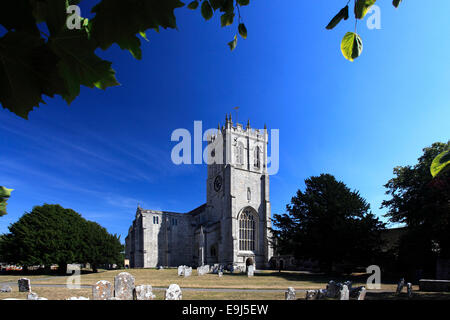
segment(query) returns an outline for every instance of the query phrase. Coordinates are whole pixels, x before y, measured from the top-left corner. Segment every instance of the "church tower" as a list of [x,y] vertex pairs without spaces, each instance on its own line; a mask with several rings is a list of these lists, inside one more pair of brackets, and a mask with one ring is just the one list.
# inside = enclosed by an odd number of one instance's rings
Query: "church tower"
[[[254,265],[258,268],[268,267],[268,262],[272,255],[272,249],[270,243],[271,212],[269,196],[269,176],[267,172],[267,161],[268,135],[266,127],[262,130],[251,128],[249,121],[245,128],[239,123],[233,124],[231,114],[226,117],[224,126],[219,126],[216,134],[209,137],[207,152],[208,156],[207,192],[206,215],[210,225],[216,225],[215,237],[208,239],[209,243],[206,247],[209,261],[224,264],[232,264],[236,267],[244,268],[249,265]],[[211,255],[216,253],[216,257]]]

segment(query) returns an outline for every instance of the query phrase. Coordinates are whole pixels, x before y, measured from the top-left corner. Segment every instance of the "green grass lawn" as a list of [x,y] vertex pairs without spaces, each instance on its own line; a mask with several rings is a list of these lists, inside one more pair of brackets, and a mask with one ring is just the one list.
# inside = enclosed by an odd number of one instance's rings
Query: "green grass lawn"
[[[198,277],[194,269],[192,276],[186,278],[177,275],[177,269],[165,269],[161,270],[151,269],[130,269],[125,271],[135,276],[135,285],[149,284],[155,287],[161,287],[165,288],[174,282],[182,288],[211,288],[256,289],[279,289],[283,291],[279,292],[211,292],[183,290],[183,299],[192,300],[227,300],[231,299],[240,300],[283,300],[285,290],[289,287],[293,287],[298,290],[325,288],[327,283],[332,279],[336,281],[344,281],[349,280],[353,282],[353,286],[365,285],[367,275],[359,274],[343,277],[329,276],[296,271],[272,271],[266,270],[256,273],[254,277],[249,277],[245,274],[232,274],[226,273],[220,278],[215,274],[209,274]],[[66,299],[73,296],[82,296],[92,298],[92,292],[91,288],[71,289],[63,287],[37,287],[32,284],[66,284],[69,276],[44,275],[20,276],[4,275],[0,277],[0,282],[15,282],[22,276],[31,279],[32,291],[49,299]],[[366,297],[367,300],[398,300],[407,299],[406,293],[397,296],[393,293],[396,288],[396,283],[383,283],[380,291],[369,291]],[[126,270],[115,270],[111,271],[101,270],[97,273],[85,273],[81,275],[81,285],[92,285],[102,279],[113,283],[115,275]],[[418,292],[418,287],[413,286],[414,294],[414,299],[450,299],[450,293],[430,293]],[[26,293],[19,293],[16,285],[11,285],[13,292],[0,294],[0,299],[7,298],[26,298]],[[164,290],[154,290],[157,299],[164,299]],[[305,293],[300,290],[297,294],[297,298],[304,299]]]

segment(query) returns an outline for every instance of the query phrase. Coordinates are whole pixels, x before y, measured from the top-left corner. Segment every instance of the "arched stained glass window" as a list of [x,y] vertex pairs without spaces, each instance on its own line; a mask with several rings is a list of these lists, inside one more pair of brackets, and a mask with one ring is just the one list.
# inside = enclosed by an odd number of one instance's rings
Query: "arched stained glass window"
[[255,250],[255,220],[253,215],[250,209],[246,209],[241,213],[239,220],[239,249],[245,251],[251,251]]

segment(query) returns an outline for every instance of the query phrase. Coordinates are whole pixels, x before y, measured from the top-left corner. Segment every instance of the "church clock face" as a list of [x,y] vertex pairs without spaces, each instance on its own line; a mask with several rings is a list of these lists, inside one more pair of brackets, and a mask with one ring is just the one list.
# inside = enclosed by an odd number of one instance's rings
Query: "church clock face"
[[222,177],[219,175],[215,178],[214,183],[214,189],[216,192],[220,191],[220,190],[222,186]]

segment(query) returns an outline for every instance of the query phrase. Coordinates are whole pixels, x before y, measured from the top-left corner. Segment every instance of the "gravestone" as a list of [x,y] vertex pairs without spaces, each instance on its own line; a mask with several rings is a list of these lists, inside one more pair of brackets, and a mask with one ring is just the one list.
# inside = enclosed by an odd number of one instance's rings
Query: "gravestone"
[[352,287],[352,282],[350,281],[346,281],[345,280],[344,285],[347,285],[348,290],[351,291]]
[[27,278],[20,278],[18,281],[18,286],[19,292],[31,292],[31,284],[29,279]]
[[192,267],[185,267],[184,272],[184,277],[188,277],[191,276],[192,272]]
[[335,298],[337,296],[338,292],[338,288],[336,284],[332,279],[327,286],[326,291],[326,296],[329,298]]
[[222,277],[223,276],[223,272],[221,271],[219,271],[218,274],[219,277]]
[[182,300],[182,293],[180,287],[176,284],[171,284],[168,288],[167,290],[166,288],[165,300]]
[[399,282],[397,286],[396,293],[396,294],[400,294],[403,289],[403,288],[405,284],[404,278],[402,278]]
[[201,266],[197,268],[197,272],[198,276],[202,276],[208,273],[209,273],[210,268],[209,265],[203,265],[205,266]]
[[293,287],[289,287],[287,291],[285,293],[285,300],[296,300],[296,293],[294,288]]
[[152,300],[156,297],[155,296],[152,292],[152,286],[150,285],[140,285],[135,287],[135,300]]
[[362,287],[359,291],[358,295],[357,300],[365,300],[365,298],[367,290],[366,291],[365,287]]
[[318,290],[306,290],[306,294],[305,299],[308,300],[316,300],[318,297]]
[[113,291],[111,283],[109,281],[101,280],[96,283],[96,284],[92,286],[93,296],[93,300],[107,300],[113,296]]
[[126,272],[120,272],[114,279],[114,296],[120,299],[121,300],[133,300],[134,291],[135,287],[135,281],[134,277],[130,274]]
[[65,300],[91,300],[87,297],[79,296],[81,297],[71,297]]
[[184,266],[182,265],[180,266],[178,266],[177,272],[178,276],[180,276],[184,275]]
[[247,273],[248,277],[253,277],[254,275],[254,267],[253,265],[249,265],[247,268]]
[[349,300],[349,291],[348,286],[344,284],[342,287],[342,289],[340,291],[340,300]]
[[413,295],[412,290],[412,285],[411,283],[407,283],[407,292],[408,298],[412,298]]
[[8,293],[12,292],[12,288],[9,286],[6,285],[4,286],[0,289],[0,292],[4,293]]
[[27,296],[27,300],[38,300],[38,296],[37,294],[33,292],[29,292]]

